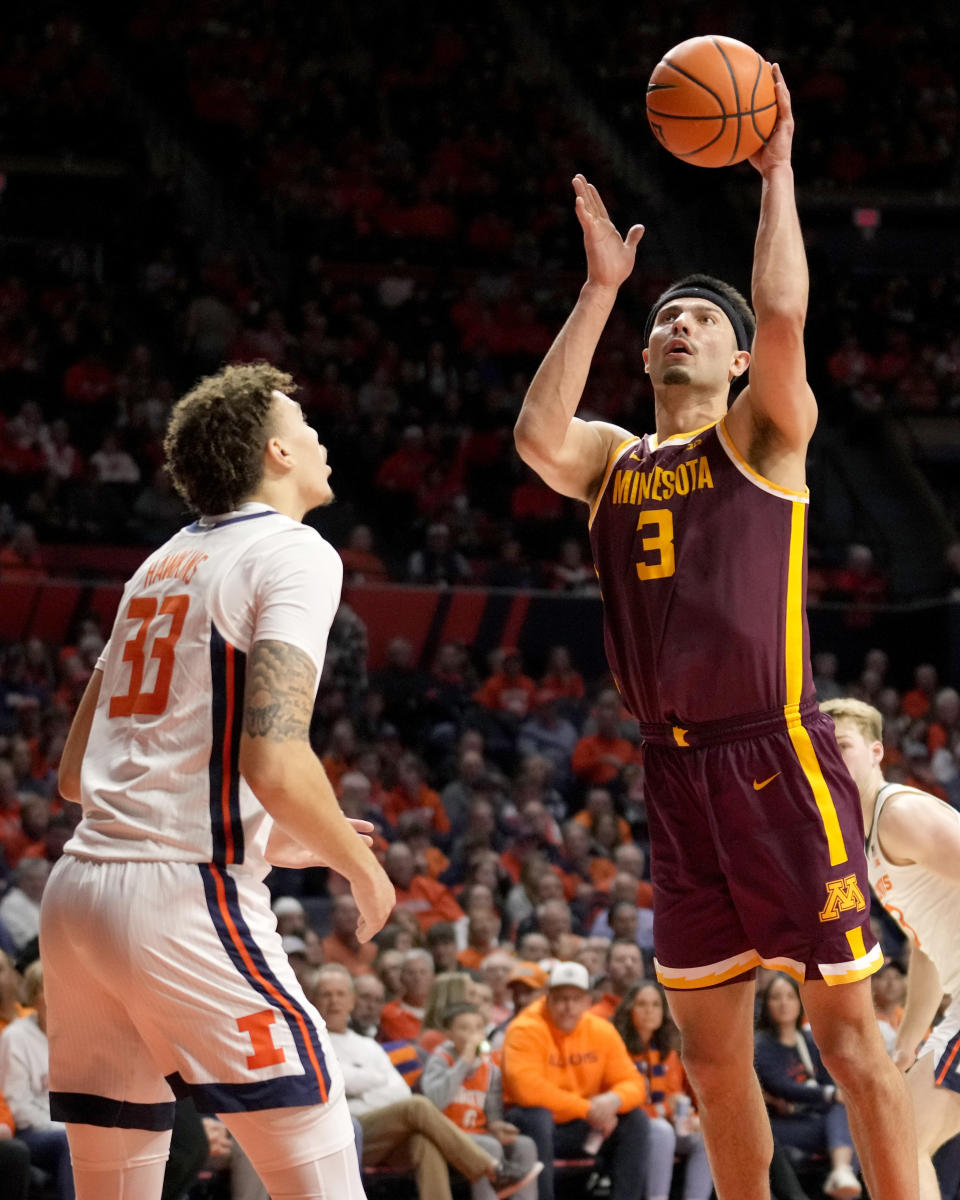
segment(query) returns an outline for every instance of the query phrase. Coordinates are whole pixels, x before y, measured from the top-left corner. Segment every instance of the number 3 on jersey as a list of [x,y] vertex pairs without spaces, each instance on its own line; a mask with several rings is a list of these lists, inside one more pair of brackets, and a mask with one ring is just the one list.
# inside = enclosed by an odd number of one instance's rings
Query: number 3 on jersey
[[642,550],[647,555],[656,557],[651,561],[637,561],[636,568],[638,579],[645,580],[671,577],[675,572],[674,535],[673,515],[669,509],[654,509],[640,512],[637,525],[637,532],[644,530],[653,530],[651,534],[641,539]]
[[[109,717],[128,717],[132,715],[159,715],[166,709],[175,659],[175,647],[180,636],[189,606],[189,596],[181,594],[166,597],[159,605],[156,597],[138,596],[130,600],[126,614],[128,620],[141,622],[136,634],[124,644],[123,661],[131,664],[129,687],[125,694],[112,696],[109,705]],[[150,692],[142,691],[149,658],[157,660],[156,676],[153,688]],[[157,633],[154,621],[166,626],[166,632]],[[152,635],[152,645],[147,646]],[[163,619],[170,617],[169,624]]]

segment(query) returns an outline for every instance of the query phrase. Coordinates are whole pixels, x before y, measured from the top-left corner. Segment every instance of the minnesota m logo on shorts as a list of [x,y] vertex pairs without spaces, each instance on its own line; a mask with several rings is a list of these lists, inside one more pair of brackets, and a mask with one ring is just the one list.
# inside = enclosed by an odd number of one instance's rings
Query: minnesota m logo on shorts
[[839,919],[840,913],[854,909],[861,911],[866,908],[866,901],[860,888],[855,874],[851,874],[841,879],[826,882],[827,899],[824,907],[819,914],[820,921],[824,922]]

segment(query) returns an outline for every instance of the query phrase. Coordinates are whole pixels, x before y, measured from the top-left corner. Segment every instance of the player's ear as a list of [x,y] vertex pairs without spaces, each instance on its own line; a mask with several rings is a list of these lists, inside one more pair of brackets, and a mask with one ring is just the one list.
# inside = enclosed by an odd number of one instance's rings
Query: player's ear
[[874,741],[871,745],[871,760],[874,765],[878,765],[882,760],[884,753],[884,747],[882,741]]
[[746,372],[749,367],[751,359],[750,352],[745,350],[738,350],[732,359],[730,371],[730,379],[736,378],[741,376]]
[[644,364],[644,372],[649,374],[649,351],[646,347],[642,351],[642,356]]
[[292,456],[284,443],[284,439],[278,435],[273,435],[267,439],[264,454],[265,466],[269,469],[282,472],[288,470],[293,464]]

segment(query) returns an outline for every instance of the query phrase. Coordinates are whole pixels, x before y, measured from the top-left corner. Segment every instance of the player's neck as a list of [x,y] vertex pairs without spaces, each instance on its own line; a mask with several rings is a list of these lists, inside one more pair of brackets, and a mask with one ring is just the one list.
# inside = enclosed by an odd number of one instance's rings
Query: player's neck
[[658,442],[662,442],[670,437],[700,429],[715,423],[723,417],[727,410],[727,393],[707,393],[691,389],[684,385],[661,385],[655,397],[655,419]]
[[302,522],[303,518],[308,510],[297,490],[286,486],[286,481],[279,482],[264,481],[256,492],[247,497],[248,502],[264,503],[278,512],[298,522]]

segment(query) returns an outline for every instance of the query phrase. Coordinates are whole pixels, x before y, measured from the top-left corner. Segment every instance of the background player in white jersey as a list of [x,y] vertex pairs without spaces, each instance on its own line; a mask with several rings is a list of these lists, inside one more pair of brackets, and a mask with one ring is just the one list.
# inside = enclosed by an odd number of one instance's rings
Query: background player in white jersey
[[[911,947],[907,998],[893,1056],[906,1075],[917,1123],[921,1200],[939,1200],[940,1192],[931,1158],[936,1149],[960,1131],[960,857],[960,812],[928,793],[899,783],[885,783],[880,765],[883,755],[881,712],[860,700],[840,698],[824,702],[820,707],[834,718],[839,749],[860,793],[866,836],[869,882],[883,905],[908,936]],[[952,1000],[942,1020],[925,1040],[945,992]]]
[[305,997],[284,955],[263,879],[271,865],[327,864],[348,879],[360,913],[358,936],[365,942],[382,927],[395,901],[394,891],[364,838],[343,813],[307,737],[330,624],[339,602],[342,568],[334,549],[301,521],[307,511],[332,500],[326,451],[293,398],[291,377],[265,364],[231,367],[200,382],[175,408],[165,441],[169,467],[180,493],[201,516],[148,558],[126,586],[112,634],[72,725],[59,772],[62,794],[83,805],[83,818],[49,881],[41,915],[41,945],[47,981],[51,1059],[51,1109],[67,1125],[79,1200],[149,1200],[160,1195],[175,1095],[193,1094],[199,1110],[218,1113],[250,1157],[272,1195],[289,1199],[363,1196],[342,1079],[321,1018]]

